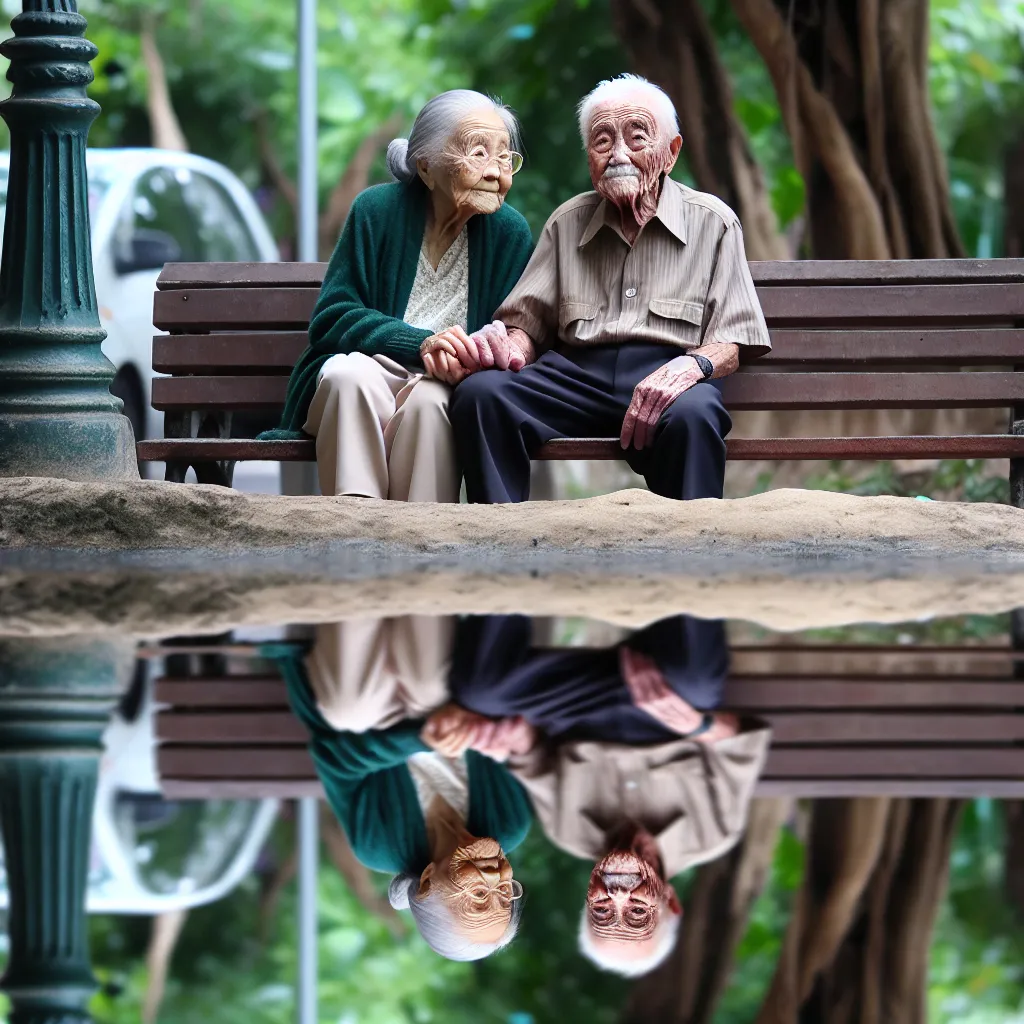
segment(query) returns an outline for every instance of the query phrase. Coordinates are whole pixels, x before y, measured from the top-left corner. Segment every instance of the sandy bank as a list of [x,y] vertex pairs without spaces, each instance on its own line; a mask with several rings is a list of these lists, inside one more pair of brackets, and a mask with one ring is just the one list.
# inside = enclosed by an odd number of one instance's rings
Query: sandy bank
[[729,501],[671,502],[637,490],[580,501],[542,502],[516,506],[415,505],[355,499],[277,497],[154,482],[111,486],[22,478],[0,482],[0,631],[9,634],[127,631],[152,636],[218,631],[244,624],[326,621],[356,615],[475,611],[581,614],[631,626],[677,612],[746,619],[783,630],[865,621],[894,622],[970,612],[991,614],[1024,604],[1024,512],[1003,506],[934,503],[789,490]]

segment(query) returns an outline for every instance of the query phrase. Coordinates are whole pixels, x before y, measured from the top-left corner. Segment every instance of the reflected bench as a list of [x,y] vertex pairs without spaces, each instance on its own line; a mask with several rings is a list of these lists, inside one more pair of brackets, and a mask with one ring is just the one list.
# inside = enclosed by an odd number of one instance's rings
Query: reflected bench
[[[1014,370],[1024,366],[1024,259],[907,261],[804,261],[752,263],[752,272],[772,336],[773,351],[723,382],[726,405],[733,411],[993,408],[1007,410],[1008,432],[999,434],[950,434],[942,436],[759,437],[729,439],[728,458],[734,460],[845,460],[1024,458],[1024,374]],[[170,333],[153,338],[153,369],[167,375],[153,380],[152,405],[165,413],[165,438],[138,442],[141,462],[165,462],[169,480],[183,481],[190,466],[200,482],[230,485],[236,461],[314,461],[313,441],[254,441],[235,430],[239,416],[274,426],[283,406],[289,373],[306,344],[306,331],[326,265],[317,263],[243,264],[168,264],[159,277],[154,306],[154,325]],[[537,459],[620,459],[617,439],[554,440],[537,454]],[[1014,503],[1024,504],[1023,461],[1011,465]]]
[[[762,716],[773,726],[773,742],[757,792],[761,796],[843,797],[867,795],[1024,797],[1024,680],[1013,680],[1013,653],[1005,647],[841,647],[765,645],[732,647],[733,675],[727,684],[725,705],[734,711]],[[276,673],[262,674],[254,661],[255,674],[161,679],[156,682],[158,769],[166,798],[294,798],[321,793],[307,744],[305,727],[289,710],[285,685]],[[822,662],[841,655],[844,674],[820,672]],[[245,654],[246,644],[225,648],[197,647],[203,653]],[[789,665],[785,675],[764,667],[766,658]],[[164,651],[186,651],[181,645]]]

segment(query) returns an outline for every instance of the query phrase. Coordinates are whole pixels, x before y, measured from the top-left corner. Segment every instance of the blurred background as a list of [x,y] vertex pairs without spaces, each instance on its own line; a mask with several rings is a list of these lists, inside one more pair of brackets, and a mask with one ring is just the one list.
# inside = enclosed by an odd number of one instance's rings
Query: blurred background
[[[685,140],[678,177],[727,201],[741,215],[750,259],[986,258],[1024,255],[1024,1],[998,0],[319,0],[319,257],[327,259],[355,194],[386,177],[382,153],[427,99],[443,89],[468,86],[500,96],[522,119],[527,159],[509,197],[537,232],[554,206],[590,186],[574,105],[599,80],[629,69],[662,84],[676,103]],[[171,260],[289,260],[295,253],[297,118],[295,9],[287,0],[79,0],[98,51],[91,93],[103,110],[90,135],[90,197],[98,295],[119,394],[140,438],[163,436],[160,418],[150,407],[152,290],[160,265]],[[294,823],[287,805],[223,801],[190,808],[157,799],[149,674],[141,673],[108,738],[108,801],[101,805],[90,902],[94,962],[104,987],[93,1004],[96,1020],[282,1024],[295,1018],[296,945]],[[382,899],[380,883],[356,863],[336,826],[325,818],[319,894],[320,1020],[350,1024],[645,1020],[644,995],[591,969],[576,953],[577,906],[589,867],[550,847],[537,829],[518,856],[530,903],[521,938],[508,952],[475,966],[436,959]],[[966,805],[953,838],[949,889],[939,908],[928,966],[930,1020],[984,1024],[1024,1022],[1024,849],[1024,815],[1016,804],[978,799]],[[738,1024],[756,1020],[771,983],[805,867],[800,814],[781,833],[761,889],[751,890],[749,920],[730,938],[723,977],[692,1014],[658,1019]],[[790,482],[853,492],[1007,501],[1006,466],[978,460],[906,465],[730,467],[728,494],[749,493]],[[969,618],[896,630],[861,627],[795,639],[844,643],[1008,643],[1008,619]],[[560,466],[556,492],[577,497],[634,481],[622,467]],[[738,421],[737,433],[814,434],[799,415],[780,425]],[[276,490],[254,464],[236,486]],[[871,412],[881,420],[864,433],[918,432]],[[1006,424],[947,424],[949,431],[1002,432]],[[595,636],[578,624],[564,627],[566,639]],[[748,627],[734,627],[733,639],[764,639]],[[726,944],[710,921],[708,944]],[[22,7],[4,0],[6,20]]]

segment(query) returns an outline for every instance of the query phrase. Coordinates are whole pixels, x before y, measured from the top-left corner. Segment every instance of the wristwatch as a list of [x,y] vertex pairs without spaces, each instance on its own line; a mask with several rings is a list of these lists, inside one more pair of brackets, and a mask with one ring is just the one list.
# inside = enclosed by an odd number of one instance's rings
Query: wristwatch
[[714,365],[708,358],[702,355],[694,353],[690,353],[691,357],[694,359],[701,371],[705,380],[710,379],[714,373]]

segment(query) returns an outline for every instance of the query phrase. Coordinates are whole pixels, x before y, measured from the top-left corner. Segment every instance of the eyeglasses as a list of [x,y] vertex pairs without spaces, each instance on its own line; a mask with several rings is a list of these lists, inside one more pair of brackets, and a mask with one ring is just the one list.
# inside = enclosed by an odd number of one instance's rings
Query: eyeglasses
[[505,151],[494,157],[480,147],[472,151],[467,157],[468,162],[476,169],[481,170],[489,164],[493,158],[502,169],[514,175],[522,168],[524,158],[520,153],[513,151]]
[[517,880],[506,880],[491,886],[482,881],[476,882],[464,892],[466,897],[473,903],[481,906],[486,905],[492,893],[497,893],[500,899],[508,903],[521,899],[524,893],[522,884]]

